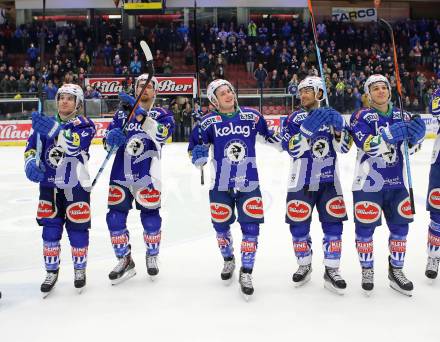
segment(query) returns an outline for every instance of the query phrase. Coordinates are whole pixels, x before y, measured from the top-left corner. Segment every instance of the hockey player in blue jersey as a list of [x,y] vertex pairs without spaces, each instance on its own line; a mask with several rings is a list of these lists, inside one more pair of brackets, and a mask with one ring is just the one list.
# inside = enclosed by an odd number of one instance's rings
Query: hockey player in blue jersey
[[412,116],[405,112],[402,120],[400,109],[391,104],[391,87],[387,78],[381,75],[372,75],[366,81],[364,88],[372,108],[363,108],[352,114],[350,122],[351,132],[358,149],[355,176],[353,187],[354,214],[356,237],[356,245],[362,270],[362,287],[366,294],[370,294],[374,287],[373,234],[376,227],[381,225],[381,215],[383,211],[390,232],[389,239],[389,266],[388,277],[392,288],[408,296],[412,296],[413,284],[406,277],[402,270],[406,251],[406,241],[409,228],[409,223],[413,221],[413,215],[405,183],[404,171],[404,139],[408,142],[410,155],[415,153],[420,147],[425,135],[426,128],[422,119],[418,116]]
[[[429,279],[434,279],[437,277],[440,258],[440,160],[439,156],[440,146],[440,138],[439,129],[434,145],[431,163],[427,201],[427,209],[430,213],[430,218],[431,220],[428,231],[428,238],[427,247],[428,259],[425,274]],[[432,95],[430,110],[431,114],[438,120],[440,116],[440,87]]]
[[[135,275],[135,264],[131,255],[131,246],[129,242],[129,233],[126,222],[128,213],[132,208],[132,202],[135,201],[136,207],[140,212],[140,217],[144,231],[143,235],[146,248],[146,266],[148,275],[153,279],[159,272],[157,260],[161,238],[161,217],[159,211],[161,204],[161,192],[160,163],[163,145],[173,132],[174,126],[173,116],[168,110],[153,106],[158,88],[158,80],[153,76],[143,93],[133,116],[128,123],[125,130],[122,129],[136,100],[132,97],[124,93],[119,94],[120,99],[126,108],[119,109],[115,114],[106,134],[105,145],[107,149],[116,148],[116,154],[111,172],[108,199],[107,223],[114,252],[119,261],[115,268],[108,274],[113,285],[128,279]],[[141,74],[135,82],[135,92],[138,97],[143,86],[148,79],[148,74]]]
[[242,266],[240,270],[239,281],[242,293],[246,296],[253,295],[252,273],[257,249],[260,224],[264,221],[263,204],[260,189],[256,161],[255,143],[258,135],[262,142],[271,143],[280,150],[280,137],[268,129],[265,119],[257,110],[238,106],[237,99],[234,89],[228,81],[220,79],[210,83],[207,89],[207,97],[216,109],[206,114],[200,123],[203,144],[198,144],[198,126],[193,130],[190,145],[194,147],[189,151],[194,165],[201,166],[207,162],[209,147],[212,151],[212,182],[209,194],[210,198],[211,219],[216,233],[219,248],[224,260],[224,265],[220,278],[225,281],[231,280],[235,267],[235,260],[230,225],[235,221],[236,217],[234,212],[236,207],[243,236],[241,244],[241,256]]
[[[60,243],[64,225],[69,237],[74,268],[74,285],[80,293],[86,283],[86,274],[87,256],[89,241],[89,230],[91,226],[90,195],[90,181],[87,166],[89,155],[88,150],[95,132],[95,125],[91,120],[79,114],[84,98],[82,89],[78,85],[66,84],[59,88],[56,98],[58,112],[55,118],[46,116],[42,113],[32,112],[32,123],[33,131],[28,140],[25,152],[25,171],[28,179],[39,184],[40,188],[39,202],[37,214],[37,223],[44,228],[42,233],[44,262],[47,273],[45,281],[41,284],[41,291],[45,297],[52,289],[57,281],[60,263]],[[41,156],[37,154],[41,143]]]
[[337,152],[344,153],[348,152],[352,144],[352,139],[346,124],[340,113],[331,108],[321,108],[320,103],[324,98],[324,86],[321,78],[314,76],[308,76],[298,86],[298,90],[302,108],[290,114],[283,123],[281,132],[283,149],[292,157],[289,178],[286,211],[286,221],[289,225],[293,241],[293,247],[299,266],[298,270],[294,273],[292,279],[296,286],[302,285],[309,281],[312,270],[312,242],[310,236],[310,227],[313,208],[317,207],[324,235],[322,243],[324,252],[324,283],[326,288],[339,294],[343,294],[346,287],[346,283],[339,274],[342,241],[343,221],[347,219],[346,210],[337,171]]

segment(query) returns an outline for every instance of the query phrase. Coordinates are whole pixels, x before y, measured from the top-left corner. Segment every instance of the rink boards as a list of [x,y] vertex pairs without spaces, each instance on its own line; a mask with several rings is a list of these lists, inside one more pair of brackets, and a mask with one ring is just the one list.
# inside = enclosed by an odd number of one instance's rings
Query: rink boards
[[[0,121],[0,146],[24,146],[31,132],[31,120],[22,120],[18,121]],[[112,119],[93,119],[97,132],[93,141],[94,144],[102,144],[102,139],[108,126]],[[428,114],[423,114],[421,115],[427,126],[426,138],[434,138],[436,135],[438,127],[438,123],[437,119]],[[269,128],[279,131],[281,124],[287,116],[271,115],[269,116],[264,116],[267,121]],[[347,121],[348,116],[344,116]]]

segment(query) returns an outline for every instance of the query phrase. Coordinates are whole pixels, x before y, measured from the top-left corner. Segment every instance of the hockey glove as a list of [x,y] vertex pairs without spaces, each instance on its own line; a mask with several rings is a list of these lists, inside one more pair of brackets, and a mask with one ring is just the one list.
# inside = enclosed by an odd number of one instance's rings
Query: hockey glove
[[332,110],[328,112],[329,116],[327,123],[332,126],[334,127],[335,131],[340,132],[341,132],[344,126],[344,120],[341,114],[337,111],[332,109]]
[[301,133],[307,138],[312,138],[313,134],[317,132],[321,126],[328,122],[328,114],[331,109],[327,108],[317,108],[319,109],[312,110],[307,117],[303,122],[300,128]]
[[195,145],[192,151],[192,162],[195,166],[200,167],[206,164],[208,159],[209,151],[208,147],[207,147],[203,145]]
[[125,143],[127,139],[126,135],[123,133],[122,129],[118,128],[114,128],[107,133],[106,140],[106,144],[111,148],[117,148],[125,144]]
[[25,166],[25,172],[26,176],[29,180],[33,182],[38,183],[44,180],[44,165],[40,163],[40,167],[37,166],[36,159],[35,157],[28,157],[30,158],[26,159]]
[[36,112],[32,112],[32,126],[34,130],[35,131],[43,136],[47,136],[49,138],[53,138],[58,135],[59,131],[61,130],[61,126],[55,119],[48,117],[47,117],[42,113]]
[[128,106],[130,110],[132,109],[136,101],[137,100],[133,97],[124,92],[120,92],[118,95],[119,99],[122,103],[124,105]]
[[408,123],[406,122],[397,122],[393,124],[392,125],[382,129],[381,134],[382,138],[387,142],[393,144],[395,144],[408,138],[409,136],[408,127]]
[[421,118],[419,115],[414,115],[411,119],[407,125],[408,128],[409,138],[408,142],[412,145],[416,145],[418,142],[424,138],[426,131],[426,127],[425,123]]

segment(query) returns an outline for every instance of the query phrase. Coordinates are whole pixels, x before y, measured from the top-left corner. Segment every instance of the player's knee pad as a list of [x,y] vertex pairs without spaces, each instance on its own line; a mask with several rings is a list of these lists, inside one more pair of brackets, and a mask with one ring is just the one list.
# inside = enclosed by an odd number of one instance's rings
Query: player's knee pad
[[70,243],[72,247],[79,248],[87,247],[89,244],[89,231],[87,230],[83,230],[69,229],[67,231]]
[[322,228],[325,235],[334,236],[338,236],[342,235],[343,227],[343,226],[342,222],[322,222]]
[[240,223],[241,228],[243,235],[252,236],[259,236],[259,224],[257,223]]
[[310,231],[310,226],[309,224],[306,224],[302,225],[291,225],[289,226],[290,230],[291,233],[294,238],[298,238],[306,236],[308,236]]
[[392,223],[388,224],[388,225],[390,232],[392,235],[401,236],[405,236],[405,239],[407,235],[409,230],[409,225],[407,224],[390,224]]
[[45,241],[53,242],[58,241],[60,241],[62,237],[63,226],[61,220],[62,219],[50,219],[50,222],[48,219],[45,223],[42,230],[42,239]]
[[356,224],[355,227],[355,232],[357,237],[362,238],[370,238],[373,236],[375,229],[375,227],[366,226],[364,225],[360,225]]
[[148,232],[149,233],[154,233],[160,231],[161,227],[161,222],[162,220],[158,210],[152,210],[148,211],[141,211],[140,216],[144,231]]
[[230,231],[230,225],[228,224],[222,224],[214,223],[213,226],[216,232],[219,233],[224,233],[228,231]]
[[117,211],[119,210],[110,209],[107,214],[106,217],[107,225],[109,230],[112,231],[116,231],[125,230],[126,228],[126,224],[128,213],[129,212]]

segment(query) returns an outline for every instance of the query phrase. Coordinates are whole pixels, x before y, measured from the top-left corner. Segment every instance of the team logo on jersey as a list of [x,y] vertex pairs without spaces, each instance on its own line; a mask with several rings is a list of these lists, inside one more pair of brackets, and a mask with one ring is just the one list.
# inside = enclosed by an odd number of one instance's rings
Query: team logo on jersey
[[213,202],[210,205],[211,213],[211,217],[214,222],[218,223],[222,223],[228,221],[232,215],[232,208],[226,204]]
[[389,151],[382,154],[382,157],[385,161],[387,165],[392,166],[390,165],[395,165],[399,160],[397,153],[397,149],[396,146],[392,145],[388,145]]
[[327,201],[326,206],[327,213],[331,216],[338,218],[344,218],[346,215],[346,209],[344,200],[342,196],[337,196]]
[[218,137],[223,137],[231,135],[242,135],[246,138],[250,136],[250,126],[248,126],[234,125],[231,121],[228,125],[221,127],[214,126],[214,132],[217,138]]
[[361,241],[357,240],[356,242],[356,246],[358,253],[365,254],[373,253],[373,242],[372,240],[368,241]]
[[247,154],[247,147],[245,143],[243,141],[239,140],[232,140],[225,146],[224,155],[230,161],[234,164],[238,164],[244,160],[246,158]]
[[110,185],[109,187],[108,200],[108,205],[115,205],[119,204],[124,201],[125,197],[125,193],[123,189],[119,186],[115,185]]
[[292,200],[287,203],[287,208],[286,212],[289,219],[295,222],[299,222],[307,220],[311,215],[312,211],[311,207],[307,202],[299,200]]
[[145,188],[138,190],[136,193],[136,201],[141,205],[144,207],[149,208],[155,208],[159,206],[160,205],[161,197],[161,193],[157,190],[153,188]]
[[320,138],[313,142],[312,148],[312,152],[315,158],[325,158],[328,154],[330,150],[329,144],[328,140],[324,138]]
[[87,202],[81,201],[82,202],[77,202],[69,205],[66,210],[67,216],[70,221],[76,223],[85,223],[90,221],[91,216],[91,212],[89,204]]
[[222,119],[220,115],[216,115],[208,118],[203,121],[202,122],[200,126],[201,126],[201,129],[205,130],[211,125],[217,123],[222,122]]
[[252,197],[244,202],[243,206],[243,210],[245,214],[251,217],[259,219],[263,218],[264,214],[262,198],[260,197]]
[[57,213],[57,209],[56,206],[54,206],[52,202],[44,200],[40,200],[38,205],[37,214],[37,219],[51,218],[55,217]]
[[144,150],[144,146],[145,147],[143,142],[142,139],[137,138],[133,138],[127,143],[126,148],[126,152],[131,156],[136,157],[142,154]]
[[407,198],[405,199],[399,203],[398,208],[398,212],[402,217],[411,219],[412,217],[413,219],[413,215],[409,198]]
[[357,202],[354,209],[356,218],[359,222],[367,224],[372,223],[376,221],[380,218],[381,213],[381,209],[379,205],[376,203],[369,201],[364,201],[360,202]]
[[431,206],[436,209],[440,209],[440,188],[433,188],[429,193],[428,201],[430,205]]
[[47,150],[46,155],[46,159],[47,163],[51,168],[55,169],[61,164],[64,157],[64,150],[59,146],[52,146]]
[[390,252],[393,253],[405,253],[406,251],[406,240],[399,240],[391,239],[389,243]]

